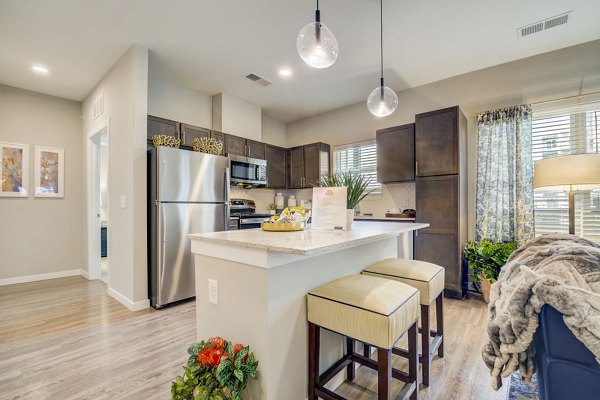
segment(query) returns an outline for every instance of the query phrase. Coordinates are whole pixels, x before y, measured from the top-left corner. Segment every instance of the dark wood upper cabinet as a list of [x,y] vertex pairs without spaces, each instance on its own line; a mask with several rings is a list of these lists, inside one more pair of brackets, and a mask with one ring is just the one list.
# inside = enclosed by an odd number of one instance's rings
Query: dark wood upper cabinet
[[376,131],[377,155],[377,181],[380,183],[387,183],[411,181],[415,181],[415,124],[409,124],[400,126],[388,128]]
[[309,188],[317,185],[321,177],[329,174],[329,165],[330,149],[329,145],[322,143],[313,143],[315,144],[304,145],[304,161],[305,167],[304,182],[304,186]]
[[321,142],[300,146],[288,149],[288,180],[289,188],[311,188],[318,184],[321,177],[329,174],[330,145]]
[[192,142],[194,138],[206,137],[210,137],[210,130],[205,128],[198,127],[191,125],[181,123],[181,130],[180,134],[181,138],[181,145],[183,146],[192,147]]
[[304,155],[303,146],[299,146],[288,149],[288,157],[289,179],[288,178],[289,188],[295,189],[303,187],[304,173]]
[[286,188],[286,154],[287,152],[285,148],[280,147],[268,144],[265,144],[265,158],[267,162],[267,177],[268,179],[267,188],[274,188],[281,189]]
[[415,122],[416,127],[415,136],[415,154],[417,166],[416,176],[429,176],[459,174],[459,146],[458,127],[460,110],[458,106],[415,115]]
[[442,234],[456,234],[459,226],[459,175],[444,175],[446,176],[424,177],[417,178],[415,192],[418,209],[416,221],[430,224],[430,226],[421,231]]
[[169,120],[162,118],[148,115],[147,120],[147,139],[151,141],[154,135],[165,135],[172,136],[178,138],[180,137],[180,123],[175,121]]
[[225,134],[225,151],[226,155],[230,155],[230,154],[242,156],[247,156],[246,149],[246,139],[244,138],[228,134]]
[[265,143],[228,134],[225,134],[225,151],[226,155],[230,154],[249,157],[259,159],[265,159]]
[[260,159],[265,159],[265,143],[248,139],[246,139],[247,152],[247,156],[251,158]]

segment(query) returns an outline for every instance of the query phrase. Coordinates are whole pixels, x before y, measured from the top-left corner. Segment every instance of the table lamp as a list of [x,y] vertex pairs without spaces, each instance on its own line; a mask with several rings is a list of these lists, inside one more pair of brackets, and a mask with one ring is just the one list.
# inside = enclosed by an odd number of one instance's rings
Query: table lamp
[[535,190],[556,191],[562,191],[569,192],[569,233],[574,235],[574,191],[581,190],[591,190],[600,188],[600,154],[596,153],[582,154],[553,157],[539,160],[534,162],[534,174],[533,185]]

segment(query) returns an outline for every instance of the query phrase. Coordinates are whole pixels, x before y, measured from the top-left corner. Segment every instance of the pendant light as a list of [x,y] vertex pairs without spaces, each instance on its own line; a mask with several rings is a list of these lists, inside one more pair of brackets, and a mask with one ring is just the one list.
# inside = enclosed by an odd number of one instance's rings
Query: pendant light
[[308,24],[302,28],[298,35],[296,44],[298,52],[303,61],[312,67],[320,69],[329,67],[336,61],[338,54],[338,46],[336,38],[328,28],[320,22],[320,13],[318,0],[317,1],[317,8],[315,12],[315,21]]
[[396,109],[398,105],[398,98],[395,92],[390,88],[384,85],[383,68],[383,13],[382,0],[380,0],[380,44],[381,66],[381,71],[380,86],[373,90],[369,96],[367,102],[368,110],[374,115],[378,117],[384,117],[393,113]]

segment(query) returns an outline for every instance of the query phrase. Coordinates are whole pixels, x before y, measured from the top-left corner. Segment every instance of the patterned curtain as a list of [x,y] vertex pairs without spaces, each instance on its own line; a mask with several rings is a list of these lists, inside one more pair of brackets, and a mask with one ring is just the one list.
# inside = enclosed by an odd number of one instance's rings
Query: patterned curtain
[[494,241],[511,241],[524,242],[534,236],[533,186],[532,133],[531,105],[522,105],[478,114],[478,148],[476,202],[476,240],[481,241],[484,237]]

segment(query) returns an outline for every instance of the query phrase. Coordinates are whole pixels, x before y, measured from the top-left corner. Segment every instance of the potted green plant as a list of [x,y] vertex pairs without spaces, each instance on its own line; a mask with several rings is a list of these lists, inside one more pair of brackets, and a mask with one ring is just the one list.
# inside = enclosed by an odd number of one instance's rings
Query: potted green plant
[[214,337],[207,340],[192,344],[188,349],[189,358],[187,364],[184,368],[184,375],[176,377],[171,386],[172,400],[242,400],[242,393],[246,387],[249,379],[257,379],[258,369],[258,362],[248,346],[240,344],[235,344],[220,337]]
[[270,215],[274,215],[276,214],[277,204],[273,203],[269,204],[269,207]]
[[324,187],[347,187],[347,207],[346,228],[350,228],[354,219],[354,209],[364,198],[376,189],[368,189],[368,187],[372,181],[372,177],[367,177],[361,174],[348,171],[337,173],[330,176],[322,177],[319,182],[319,186]]
[[465,244],[464,251],[465,257],[469,263],[470,274],[475,284],[480,283],[485,302],[489,303],[491,286],[497,279],[501,269],[506,263],[511,254],[517,249],[519,243],[513,242],[493,242],[488,239],[484,239],[479,243],[473,240]]

